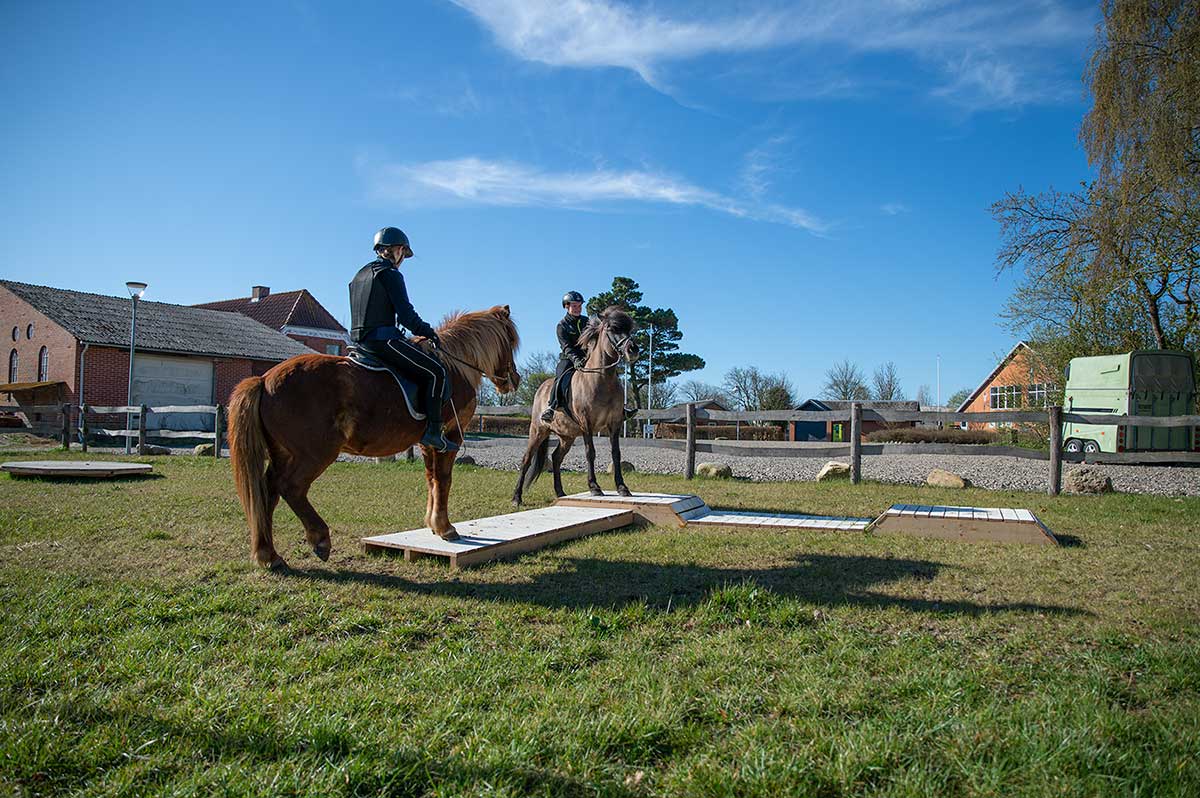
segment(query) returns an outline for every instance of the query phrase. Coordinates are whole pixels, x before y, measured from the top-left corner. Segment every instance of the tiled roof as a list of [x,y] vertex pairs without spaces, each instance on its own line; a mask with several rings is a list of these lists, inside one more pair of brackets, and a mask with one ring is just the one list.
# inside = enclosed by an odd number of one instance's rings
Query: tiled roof
[[[312,354],[312,350],[280,333],[250,318],[238,314],[144,300],[139,300],[137,311],[137,345],[138,350],[281,361],[299,354]],[[130,341],[131,301],[128,297],[116,297],[1,280],[0,284],[66,329],[82,342],[101,345],[128,346]]]
[[249,297],[203,303],[194,307],[240,313],[276,329],[280,329],[287,325],[334,330],[345,333],[346,329],[325,309],[307,289],[273,293],[254,301]]

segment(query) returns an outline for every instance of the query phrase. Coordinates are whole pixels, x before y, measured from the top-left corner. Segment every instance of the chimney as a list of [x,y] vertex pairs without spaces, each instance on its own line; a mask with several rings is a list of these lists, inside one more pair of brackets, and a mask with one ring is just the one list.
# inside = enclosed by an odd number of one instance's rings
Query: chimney
[[257,302],[262,298],[268,296],[270,291],[269,287],[265,286],[253,286],[250,301],[253,302]]

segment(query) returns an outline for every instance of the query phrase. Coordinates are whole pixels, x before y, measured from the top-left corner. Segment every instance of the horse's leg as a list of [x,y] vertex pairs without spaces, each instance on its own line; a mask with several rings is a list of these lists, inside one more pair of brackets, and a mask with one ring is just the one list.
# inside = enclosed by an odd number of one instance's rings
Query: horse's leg
[[559,437],[559,441],[551,458],[555,495],[559,498],[565,497],[565,492],[562,485],[561,476],[561,464],[572,446],[575,438],[567,438]]
[[632,495],[624,481],[621,462],[620,443],[620,428],[618,425],[610,435],[610,442],[615,485],[619,495],[627,497]]
[[434,465],[432,494],[434,498],[432,523],[430,527],[432,531],[444,540],[455,540],[459,537],[456,530],[450,523],[448,516],[448,500],[452,479],[453,467],[456,457],[456,452],[437,452],[433,454]]
[[421,450],[425,465],[425,474],[427,485],[427,507],[425,517],[425,524],[427,528],[433,529],[436,486],[434,475],[435,467],[433,450],[421,446]]
[[604,495],[602,490],[599,485],[595,473],[595,451],[593,435],[589,432],[585,432],[584,437],[585,449],[588,471],[588,484],[590,492],[594,496],[600,496]]
[[328,526],[308,500],[307,493],[312,483],[336,458],[336,452],[324,462],[317,462],[298,467],[294,460],[281,470],[278,479],[279,492],[284,500],[300,520],[305,530],[305,537],[315,554],[323,561],[328,560],[331,550],[331,541]]
[[278,487],[278,470],[274,462],[270,462],[267,468],[264,477],[266,484],[266,501],[265,514],[267,521],[266,528],[261,538],[255,541],[254,552],[256,558],[260,563],[273,569],[286,568],[286,563],[278,554],[273,545],[272,525],[274,512],[281,496]]

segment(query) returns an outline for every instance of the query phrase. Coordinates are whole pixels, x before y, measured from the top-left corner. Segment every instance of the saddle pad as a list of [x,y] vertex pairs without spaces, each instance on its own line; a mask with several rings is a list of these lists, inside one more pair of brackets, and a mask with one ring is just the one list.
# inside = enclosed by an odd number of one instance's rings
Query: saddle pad
[[410,416],[418,421],[423,421],[426,417],[424,413],[418,412],[416,408],[420,405],[419,387],[412,381],[391,367],[379,358],[361,349],[352,348],[346,359],[355,365],[367,370],[385,372],[391,375],[400,388]]

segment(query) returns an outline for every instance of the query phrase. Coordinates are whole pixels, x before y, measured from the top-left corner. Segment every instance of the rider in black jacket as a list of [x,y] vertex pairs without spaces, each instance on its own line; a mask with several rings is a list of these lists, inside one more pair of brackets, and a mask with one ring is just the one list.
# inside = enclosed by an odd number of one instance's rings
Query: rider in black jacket
[[441,413],[442,396],[448,377],[441,362],[410,342],[398,327],[397,322],[415,334],[427,338],[440,348],[440,341],[435,330],[419,316],[411,304],[399,267],[405,258],[413,255],[407,236],[396,227],[385,227],[376,233],[374,248],[379,257],[362,267],[349,284],[351,312],[351,338],[357,345],[390,364],[418,383],[424,393],[427,427],[419,444],[442,452],[455,451],[460,446],[443,435]]
[[582,315],[583,296],[578,291],[569,291],[564,295],[562,303],[567,312],[563,319],[558,323],[556,331],[561,350],[560,359],[557,365],[554,385],[551,392],[548,409],[542,414],[541,419],[546,422],[552,421],[555,412],[559,407],[559,384],[568,372],[585,367],[586,353],[578,346],[578,339],[588,323],[588,318]]

